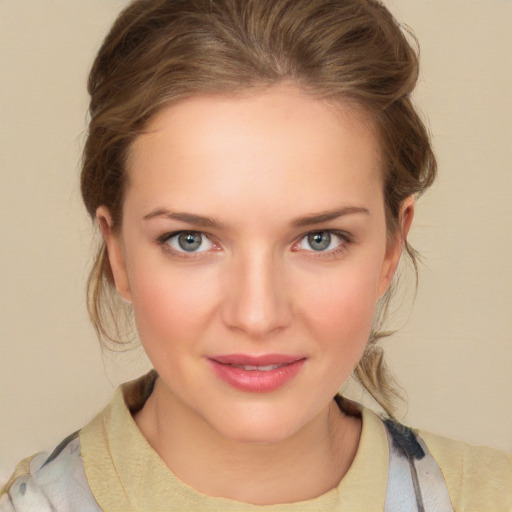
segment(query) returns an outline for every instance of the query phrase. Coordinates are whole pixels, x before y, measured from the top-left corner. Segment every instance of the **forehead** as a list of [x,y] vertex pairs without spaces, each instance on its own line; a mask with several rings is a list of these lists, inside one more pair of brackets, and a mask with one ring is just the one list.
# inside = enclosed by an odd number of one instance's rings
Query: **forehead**
[[184,100],[162,110],[149,124],[145,133],[137,138],[130,149],[127,168],[129,177],[127,195],[137,192],[147,202],[176,202],[184,206],[195,199],[202,200],[205,192],[211,193],[208,199],[213,207],[229,202],[236,203],[243,195],[257,196],[261,208],[279,203],[292,206],[300,204],[317,208],[319,200],[330,201],[345,199],[364,200],[368,194],[382,188],[378,141],[371,124],[363,113],[348,104],[321,101],[291,86],[280,86],[256,93],[239,96],[201,96]]

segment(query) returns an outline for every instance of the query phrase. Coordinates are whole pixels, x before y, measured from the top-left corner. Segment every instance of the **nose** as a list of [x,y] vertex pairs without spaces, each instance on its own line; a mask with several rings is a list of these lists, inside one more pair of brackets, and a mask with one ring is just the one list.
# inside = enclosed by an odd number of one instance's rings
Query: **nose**
[[282,263],[277,262],[273,255],[268,253],[251,251],[250,255],[240,256],[231,269],[226,284],[226,298],[223,305],[223,321],[228,328],[242,332],[252,339],[261,340],[285,328],[290,324],[292,317],[292,305],[290,299],[290,294],[285,283],[285,272]]

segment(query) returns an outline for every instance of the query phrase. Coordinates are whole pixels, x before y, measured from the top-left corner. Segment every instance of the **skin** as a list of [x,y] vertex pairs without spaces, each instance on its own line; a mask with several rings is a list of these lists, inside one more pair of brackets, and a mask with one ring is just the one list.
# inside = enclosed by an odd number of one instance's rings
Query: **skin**
[[[376,303],[390,285],[413,214],[413,198],[403,202],[399,232],[391,240],[386,231],[379,149],[376,136],[363,115],[343,105],[335,106],[316,99],[287,84],[262,91],[235,97],[195,97],[178,103],[160,112],[131,147],[127,165],[128,179],[121,230],[115,230],[107,207],[99,207],[97,216],[106,241],[117,289],[122,297],[133,304],[137,327],[145,350],[160,376],[153,393],[134,419],[145,436],[174,474],[202,493],[258,504],[285,503],[313,498],[336,486],[349,468],[357,450],[361,428],[360,419],[342,414],[331,399],[359,362],[371,329]],[[214,374],[207,358],[217,354],[257,355],[279,353],[307,358],[298,375],[277,390],[265,393],[248,392],[233,388]],[[204,241],[197,252],[185,252],[169,234],[179,231],[202,232]],[[220,225],[204,227],[195,221],[170,219],[167,212],[186,212],[219,220]],[[293,220],[345,208],[343,215],[309,225],[293,226]],[[332,230],[330,246],[321,252],[309,244],[308,233]]]

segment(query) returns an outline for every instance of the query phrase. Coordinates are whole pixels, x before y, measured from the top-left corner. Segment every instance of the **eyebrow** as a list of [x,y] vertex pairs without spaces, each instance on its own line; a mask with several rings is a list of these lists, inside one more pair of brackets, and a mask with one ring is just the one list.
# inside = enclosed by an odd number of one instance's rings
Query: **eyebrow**
[[366,208],[357,206],[348,206],[339,209],[329,210],[298,218],[291,221],[290,225],[295,228],[308,226],[327,222],[344,216],[356,214],[362,214],[369,215],[370,211]]
[[203,227],[214,228],[219,228],[223,227],[223,223],[220,221],[212,217],[207,217],[185,212],[176,212],[163,208],[159,208],[154,210],[143,217],[144,220],[149,220],[158,217],[163,217]]
[[[347,215],[362,214],[369,215],[370,211],[366,208],[357,206],[349,206],[338,209],[329,210],[297,218],[290,222],[290,226],[294,228],[299,228],[327,222]],[[214,228],[219,229],[224,227],[224,223],[212,217],[203,216],[186,212],[177,212],[162,208],[158,208],[145,215],[142,219],[149,220],[158,217],[162,217],[183,222],[189,224],[209,228]]]

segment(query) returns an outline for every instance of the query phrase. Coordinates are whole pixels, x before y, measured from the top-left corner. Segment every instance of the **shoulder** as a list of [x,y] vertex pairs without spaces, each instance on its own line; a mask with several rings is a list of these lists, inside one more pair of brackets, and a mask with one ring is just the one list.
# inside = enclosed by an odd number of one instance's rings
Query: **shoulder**
[[39,453],[20,462],[11,478],[2,489],[0,501],[0,512],[26,512],[30,511],[47,512],[69,512],[79,510],[85,512],[96,512],[100,510],[90,490],[84,471],[78,432],[65,438],[50,454],[44,453]]
[[447,438],[421,430],[417,432],[425,443],[441,469],[446,480],[452,502],[456,510],[512,511],[512,456],[502,451],[484,446],[475,446],[468,443]]

